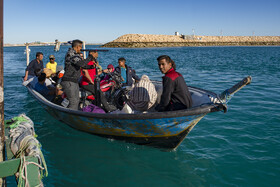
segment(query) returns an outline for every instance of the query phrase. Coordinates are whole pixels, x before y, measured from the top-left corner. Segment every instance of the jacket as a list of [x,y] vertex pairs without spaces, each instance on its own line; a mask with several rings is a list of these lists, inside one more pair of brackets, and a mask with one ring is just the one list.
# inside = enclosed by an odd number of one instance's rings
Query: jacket
[[88,58],[84,60],[73,48],[69,48],[68,52],[66,53],[65,60],[65,65],[64,69],[65,71],[62,81],[70,81],[76,83],[78,83],[79,79],[81,75],[80,68],[87,69],[92,69],[96,67],[92,65],[87,65],[88,63],[94,59],[92,55],[88,55]]
[[[136,75],[135,70],[134,70],[129,66],[125,65],[126,69],[126,73],[127,77],[126,76],[127,82],[122,85],[125,86],[132,86],[133,82],[133,81],[132,77],[133,78],[138,81],[141,79]],[[121,66],[120,68],[119,66],[115,68],[115,73],[119,74],[120,76],[121,74]]]
[[172,68],[164,75],[166,76],[162,77],[163,81],[163,90],[161,98],[160,104],[157,108],[158,111],[163,111],[176,110],[189,108],[192,106],[192,102],[191,95],[184,79],[182,75],[174,70],[174,68]]

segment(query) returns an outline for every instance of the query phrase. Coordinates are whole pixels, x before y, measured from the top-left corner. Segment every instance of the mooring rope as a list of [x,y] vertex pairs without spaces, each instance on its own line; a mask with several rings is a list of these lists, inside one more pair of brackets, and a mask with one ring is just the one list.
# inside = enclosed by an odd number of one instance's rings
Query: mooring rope
[[[37,139],[35,138],[31,135],[28,136],[24,137],[22,141],[21,140],[19,149],[15,155],[16,158],[22,157],[24,153],[26,153],[29,155],[27,156],[33,156],[37,157],[41,165],[45,166],[41,168],[45,169],[45,175],[42,170],[40,173],[41,175],[41,179],[44,175],[47,176],[48,176],[48,173],[45,160],[40,148],[41,146]],[[39,149],[32,149],[35,147]],[[29,148],[30,148],[30,150],[26,150]],[[27,153],[28,152],[26,151],[31,151],[29,152]]]
[[[30,186],[27,177],[27,166],[30,164],[36,165],[39,169],[38,176],[41,180],[44,176],[48,176],[48,173],[46,163],[43,154],[41,150],[41,145],[35,137],[37,136],[34,131],[34,126],[32,121],[25,114],[21,114],[20,116],[12,118],[11,120],[6,120],[5,125],[10,128],[9,135],[12,140],[10,146],[15,158],[20,158],[21,161],[19,169],[18,178],[18,182],[19,180],[18,186],[23,186],[23,181],[25,181],[25,186]],[[32,156],[38,159],[38,163],[26,161],[25,156]],[[42,182],[37,186],[43,186]]]
[[[29,164],[33,164],[40,168],[42,170],[44,170],[44,168],[40,165],[38,163],[26,161],[26,157],[21,155],[20,160],[21,158],[21,163],[19,173],[19,179],[18,186],[23,186],[23,181],[25,181],[25,187],[29,187],[30,185],[29,186],[28,176],[27,167]],[[38,184],[36,187],[42,186],[42,184]]]

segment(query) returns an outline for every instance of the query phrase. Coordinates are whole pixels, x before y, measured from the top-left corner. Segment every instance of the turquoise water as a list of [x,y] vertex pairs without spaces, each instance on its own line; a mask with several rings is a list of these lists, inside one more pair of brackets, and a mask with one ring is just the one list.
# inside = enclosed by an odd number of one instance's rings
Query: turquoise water
[[[104,68],[110,63],[116,66],[118,57],[125,57],[129,65],[136,69],[138,75],[147,74],[152,79],[160,80],[162,75],[158,69],[156,59],[159,55],[166,54],[171,56],[176,63],[177,69],[184,77],[188,85],[199,87],[218,93],[230,87],[246,76],[251,75],[253,79],[252,83],[235,94],[229,104],[229,111],[225,114],[221,112],[210,114],[203,118],[182,143],[176,151],[169,152],[159,149],[102,138],[75,130],[56,120],[44,111],[21,84],[20,80],[23,75],[26,66],[25,47],[10,47],[4,49],[4,74],[5,118],[8,119],[24,112],[34,121],[37,134],[48,166],[49,176],[43,180],[45,186],[202,186],[280,186],[280,108],[280,47],[190,47],[135,49],[112,49],[108,52],[100,53],[99,61]],[[44,64],[48,63],[48,55],[55,54],[58,65],[63,65],[63,58],[69,46],[62,46],[60,52],[54,54],[53,47],[31,47],[31,59],[35,58],[35,53],[40,50],[45,54]],[[8,178],[8,185],[14,186],[13,178]]]

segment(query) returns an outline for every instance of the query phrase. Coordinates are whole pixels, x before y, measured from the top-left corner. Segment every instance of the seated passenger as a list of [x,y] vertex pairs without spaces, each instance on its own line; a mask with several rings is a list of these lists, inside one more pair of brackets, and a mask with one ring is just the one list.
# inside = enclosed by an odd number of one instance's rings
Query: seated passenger
[[156,110],[160,112],[163,111],[171,111],[185,109],[190,108],[192,105],[192,101],[190,93],[185,81],[183,77],[180,73],[176,72],[176,67],[175,63],[170,57],[166,55],[162,55],[157,58],[158,64],[160,71],[166,76],[162,77],[163,81],[163,90],[161,98],[160,103],[156,108]]
[[132,86],[133,82],[133,78],[137,82],[141,79],[136,75],[135,70],[125,64],[126,63],[126,59],[124,58],[119,58],[118,61],[119,66],[115,68],[115,72],[119,74],[123,79],[123,86]]
[[[95,98],[95,100],[99,99],[99,101],[103,106],[107,113],[108,112],[115,110],[116,108],[109,105],[103,93],[99,90],[98,95],[97,93],[96,87],[95,84],[95,80],[97,72],[97,68],[93,68],[95,69],[82,69],[82,74],[81,87],[86,90],[92,93],[94,96],[99,95],[101,97],[99,98]],[[98,53],[97,51],[93,52],[92,51],[92,55],[94,59],[94,60],[89,62],[88,65],[96,65],[97,61]]]
[[30,87],[34,89],[35,84],[38,82],[38,77],[41,73],[42,70],[40,69],[36,69],[34,72],[35,76],[28,79],[29,80],[23,81],[22,85],[25,86],[29,85]]
[[33,80],[29,83],[32,89],[33,88],[34,89],[36,84],[38,81],[38,77],[41,75],[42,71],[41,69],[37,69],[36,68],[35,73],[36,76],[31,79]]
[[42,69],[44,68],[43,61],[43,53],[41,52],[37,52],[36,55],[36,59],[32,60],[27,67],[26,70],[24,78],[24,81],[26,81],[31,78],[35,76],[35,74],[34,74],[36,69]]
[[113,71],[115,70],[113,65],[111,64],[110,63],[107,67],[107,69],[104,69],[102,75],[100,75],[101,79],[101,82],[107,80],[109,80],[111,77],[111,73],[115,72]]
[[63,66],[57,66],[56,71],[56,73],[51,76],[51,78],[55,83],[54,82],[55,85],[60,84],[61,80],[63,76],[64,72]]
[[52,69],[52,75],[55,75],[57,71],[56,70],[57,66],[57,62],[55,62],[55,56],[54,55],[50,55],[49,58],[50,61],[46,64],[46,68],[50,69],[51,71]]
[[111,92],[111,94],[114,90],[114,88],[116,84],[114,80],[112,80],[112,78],[113,74],[112,74],[114,71],[114,66],[111,64],[110,63],[107,67],[107,69],[104,69],[102,74],[100,75],[101,79],[100,84],[100,90],[101,88],[102,92],[106,92],[110,90]]
[[47,87],[51,86],[54,87],[55,87],[54,84],[56,83],[52,80],[51,75],[52,77],[52,70],[48,69],[49,68],[44,68],[43,73],[44,73],[46,74],[46,78],[45,82]]
[[157,99],[157,93],[154,84],[152,83],[147,75],[143,75],[138,83],[136,83],[134,88],[129,92],[130,98],[131,99],[127,102],[130,107],[134,110],[141,111],[146,111],[154,105]]
[[46,74],[46,78],[45,83],[48,88],[49,86],[56,87],[52,84],[56,83],[51,79],[50,75],[51,76],[52,71],[50,69],[44,68],[43,70],[41,69],[36,69],[34,73],[35,75],[35,77],[33,77],[23,83],[24,87],[25,86],[29,84],[34,90],[35,85],[38,81],[38,77],[40,76],[42,72]]
[[54,88],[48,88],[45,83],[46,78],[46,74],[44,73],[40,73],[42,74],[38,77],[38,81],[35,85],[34,89],[42,95],[47,99],[51,101],[51,100],[55,98],[56,93],[56,89]]

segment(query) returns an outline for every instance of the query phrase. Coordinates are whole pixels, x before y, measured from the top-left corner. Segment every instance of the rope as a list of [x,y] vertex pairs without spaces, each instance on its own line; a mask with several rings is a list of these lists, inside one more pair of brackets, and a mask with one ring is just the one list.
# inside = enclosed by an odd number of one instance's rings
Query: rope
[[218,106],[214,104],[219,103],[223,105],[224,107],[222,108],[226,107],[226,111],[224,108],[224,112],[225,112],[229,109],[227,108],[228,104],[227,106],[228,103],[234,95],[235,94],[230,94],[229,91],[229,89],[226,90],[221,94],[223,99],[221,99],[221,96],[220,96],[213,98],[211,97],[210,99],[212,103],[212,104],[215,108],[219,110],[221,108]]
[[[230,94],[228,90],[228,89],[224,91],[220,96],[213,98],[212,97],[210,98],[213,103],[217,103],[220,102],[218,103],[227,104],[229,102],[234,95],[235,94]],[[222,97],[223,99],[220,98]],[[218,102],[217,101],[218,99]]]
[[[21,155],[20,160],[21,158],[21,163],[19,173],[19,179],[18,186],[23,186],[23,182],[25,181],[25,187],[29,187],[30,185],[29,186],[29,181],[27,180],[28,176],[27,167],[29,164],[33,164],[40,168],[42,171],[44,168],[42,166],[37,163],[33,162],[30,162],[26,161],[26,157]],[[41,186],[41,184],[40,184],[36,186]]]
[[[25,186],[30,186],[29,182],[27,178],[27,167],[30,163],[38,167],[38,179],[42,179],[44,176],[48,176],[48,173],[46,163],[43,154],[41,150],[41,145],[37,139],[36,140],[36,135],[34,131],[34,127],[33,123],[30,118],[29,118],[24,114],[22,114],[17,117],[15,117],[10,120],[5,120],[5,128],[9,128],[9,136],[12,140],[10,146],[10,148],[14,155],[14,158],[20,158],[21,162],[19,168],[18,180],[19,180],[18,186],[24,186],[23,183],[25,180]],[[32,156],[38,159],[38,163],[34,162],[30,162],[26,161],[25,156]],[[42,186],[41,182],[38,186]]]
[[[28,184],[27,177],[27,173],[26,166],[29,164],[33,164],[34,164],[40,168],[40,177],[42,180],[43,176],[47,176],[46,177],[48,176],[48,172],[45,160],[40,148],[41,146],[37,139],[36,139],[31,135],[24,137],[20,144],[19,150],[17,152],[15,156],[17,158],[21,157],[21,161],[19,181],[22,181],[23,178]],[[39,162],[40,160],[41,165],[38,164],[33,162],[27,162],[27,164],[22,164],[26,162],[27,161],[23,160],[22,162],[22,158],[26,159],[25,158],[24,154],[28,148],[30,148],[34,147],[35,145],[37,149],[31,149],[30,153],[27,154],[30,156],[34,156],[38,157]],[[45,170],[45,173],[42,171]],[[25,173],[25,176],[22,174]],[[23,184],[19,185],[20,186]],[[43,164],[43,168],[42,166]],[[39,151],[36,151],[37,150]]]

